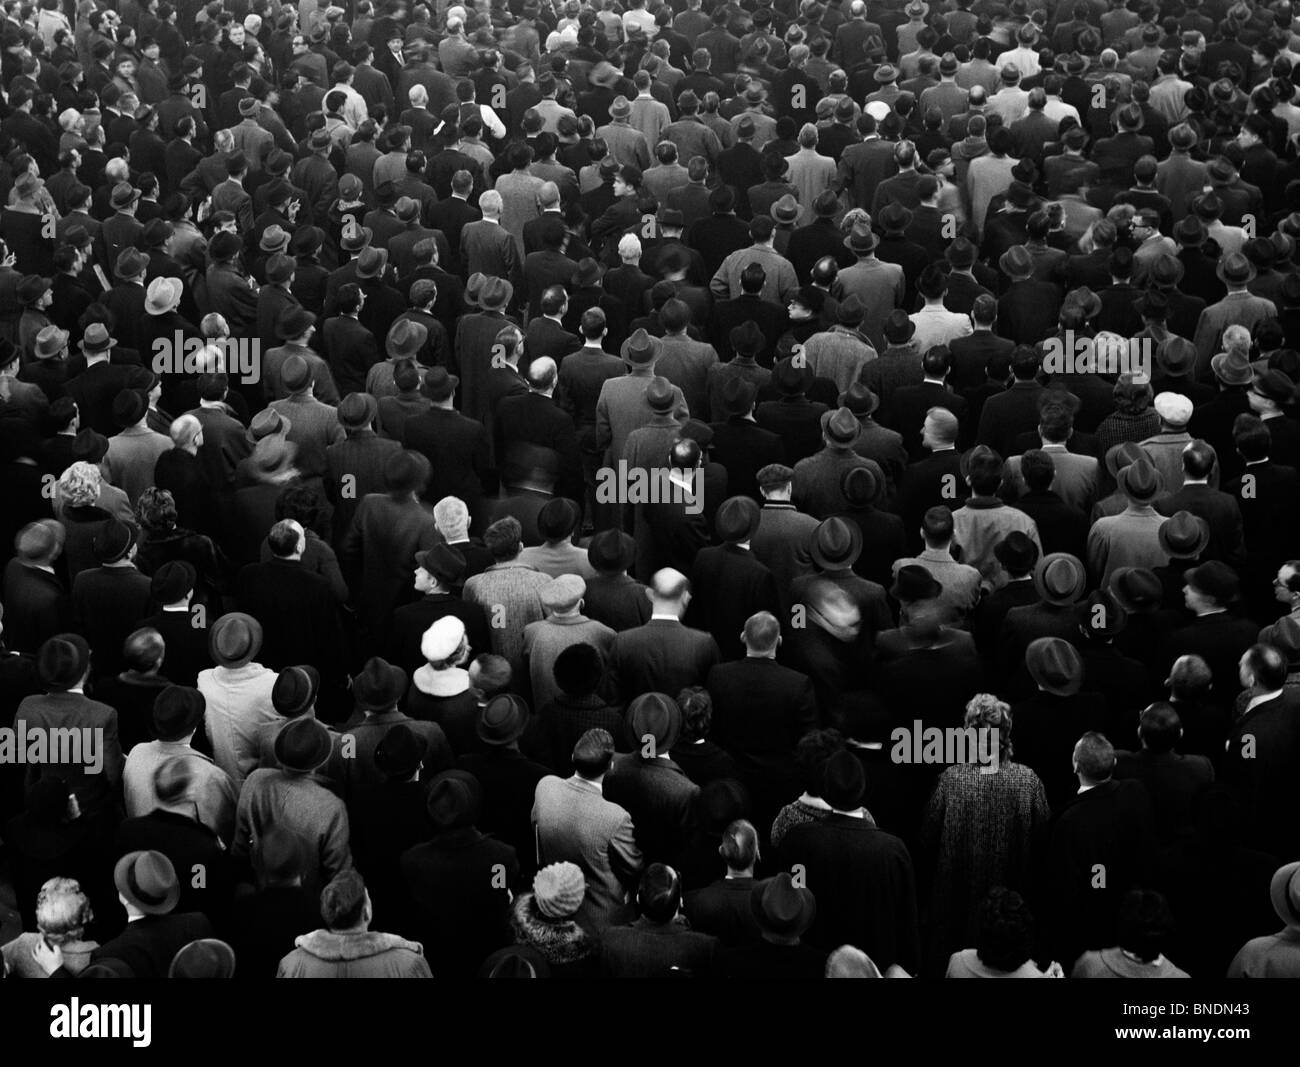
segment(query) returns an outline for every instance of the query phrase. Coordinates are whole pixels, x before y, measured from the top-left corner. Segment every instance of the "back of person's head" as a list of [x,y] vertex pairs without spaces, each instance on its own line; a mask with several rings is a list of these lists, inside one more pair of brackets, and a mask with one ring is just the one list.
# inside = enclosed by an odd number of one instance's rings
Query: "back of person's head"
[[746,819],[739,819],[729,824],[722,836],[719,853],[730,870],[742,871],[753,867],[759,857],[759,839],[755,827]]
[[1030,960],[1034,946],[1034,921],[1032,913],[1019,893],[1003,887],[996,887],[990,891],[981,905],[975,948],[978,958],[986,967],[1003,972],[1013,972]]
[[1123,950],[1132,954],[1145,963],[1154,962],[1161,956],[1174,930],[1174,917],[1163,895],[1153,890],[1133,889],[1128,892],[1120,906],[1116,923],[1118,945]]
[[780,636],[780,623],[771,613],[764,611],[751,615],[744,625],[743,639],[747,649],[754,652],[765,653],[771,651],[775,646]]
[[1041,449],[1030,449],[1022,455],[1020,468],[1021,476],[1030,492],[1042,492],[1049,489],[1056,473],[1054,463],[1050,455]]
[[1175,708],[1167,702],[1157,702],[1148,706],[1140,713],[1138,732],[1144,746],[1153,752],[1162,753],[1170,751],[1174,748],[1182,734],[1181,721]]
[[345,930],[355,927],[361,922],[366,902],[366,888],[361,875],[353,868],[340,873],[321,891],[320,912],[326,927],[331,930]]
[[952,539],[954,531],[954,521],[951,509],[946,506],[940,505],[929,508],[924,514],[922,524],[922,533],[928,547],[940,547],[949,543]]
[[1217,462],[1217,456],[1213,446],[1201,439],[1191,441],[1182,451],[1182,464],[1184,472],[1190,477],[1196,479],[1204,479],[1209,478]]
[[1255,686],[1266,693],[1281,689],[1285,684],[1289,670],[1287,660],[1281,651],[1271,645],[1255,644],[1248,649],[1244,656],[1245,667],[1253,677]]
[[588,780],[595,779],[606,773],[611,765],[615,751],[615,745],[611,734],[606,729],[594,728],[585,732],[576,742],[572,755],[572,761],[576,773]]
[[1062,444],[1068,440],[1073,429],[1073,414],[1065,404],[1047,403],[1041,410],[1039,420],[1039,431],[1044,441],[1054,444]]
[[1090,730],[1082,736],[1075,747],[1074,756],[1079,775],[1093,782],[1104,782],[1111,777],[1115,763],[1115,751],[1111,743],[1103,734]]
[[1212,680],[1212,673],[1205,659],[1198,655],[1184,655],[1174,661],[1168,681],[1172,696],[1176,699],[1187,700],[1204,697],[1209,691]]
[[681,881],[674,869],[663,863],[652,863],[643,874],[638,892],[637,901],[641,914],[653,922],[663,923],[670,921],[677,915],[681,900]]

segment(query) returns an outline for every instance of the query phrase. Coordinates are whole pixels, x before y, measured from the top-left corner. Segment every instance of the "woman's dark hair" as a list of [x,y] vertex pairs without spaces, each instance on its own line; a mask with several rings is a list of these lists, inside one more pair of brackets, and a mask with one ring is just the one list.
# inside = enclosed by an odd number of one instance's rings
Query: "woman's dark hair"
[[813,796],[820,796],[824,785],[823,778],[825,765],[831,756],[845,747],[843,735],[837,729],[821,729],[808,732],[798,742],[795,749],[795,762],[804,791]]
[[1152,962],[1160,956],[1174,929],[1174,917],[1165,899],[1160,893],[1150,890],[1133,889],[1128,893],[1121,904],[1117,920],[1118,947],[1135,955],[1144,962]]
[[1018,892],[995,886],[989,893],[981,907],[976,949],[980,961],[989,968],[1005,972],[1015,971],[1031,958],[1034,938],[1034,921],[1031,911]]

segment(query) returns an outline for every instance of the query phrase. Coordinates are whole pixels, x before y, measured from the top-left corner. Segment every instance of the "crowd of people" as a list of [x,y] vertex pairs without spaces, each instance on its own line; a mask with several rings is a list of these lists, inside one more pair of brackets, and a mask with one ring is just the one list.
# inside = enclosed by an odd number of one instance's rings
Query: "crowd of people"
[[478,0],[474,2],[213,0],[3,0],[0,129],[0,937],[6,977],[1257,977],[1300,974],[1300,141],[1300,12],[1279,0]]

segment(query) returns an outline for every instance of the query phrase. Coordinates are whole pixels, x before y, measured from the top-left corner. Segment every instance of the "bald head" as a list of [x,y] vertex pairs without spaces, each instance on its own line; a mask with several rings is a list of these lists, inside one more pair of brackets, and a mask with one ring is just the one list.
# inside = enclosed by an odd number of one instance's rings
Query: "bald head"
[[664,568],[654,574],[647,592],[656,614],[671,614],[679,617],[689,603],[691,586],[689,579],[679,571],[671,568]]
[[1176,659],[1166,683],[1175,699],[1188,699],[1203,695],[1209,691],[1212,676],[1209,666],[1202,657],[1195,655],[1185,655]]

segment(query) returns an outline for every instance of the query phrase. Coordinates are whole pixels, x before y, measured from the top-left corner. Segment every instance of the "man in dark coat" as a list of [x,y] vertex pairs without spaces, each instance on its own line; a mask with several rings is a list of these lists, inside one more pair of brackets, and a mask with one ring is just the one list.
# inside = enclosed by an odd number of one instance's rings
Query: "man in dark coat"
[[129,852],[119,860],[114,871],[114,881],[129,920],[124,931],[114,938],[101,944],[92,955],[91,962],[113,960],[124,964],[135,978],[156,979],[168,977],[172,961],[181,948],[193,941],[213,936],[213,926],[205,914],[193,912],[178,913],[174,910],[180,897],[180,880],[171,859],[157,850]]
[[1222,771],[1223,780],[1233,791],[1246,812],[1246,834],[1253,846],[1280,856],[1295,854],[1299,836],[1290,813],[1294,812],[1300,780],[1300,718],[1297,691],[1286,684],[1287,662],[1275,647],[1264,644],[1252,646],[1242,658],[1240,672],[1245,689],[1243,709],[1229,735]]
[[759,523],[760,511],[758,504],[748,497],[732,497],[722,503],[716,515],[715,530],[720,546],[700,549],[692,573],[693,596],[686,618],[687,622],[713,634],[724,660],[738,659],[744,652],[741,631],[749,617],[759,612],[779,613],[781,608],[775,580],[771,571],[751,554],[749,543]]
[[622,806],[631,815],[637,844],[648,863],[681,864],[696,823],[696,802],[700,789],[668,755],[681,732],[681,712],[676,700],[662,692],[644,692],[632,700],[627,709],[628,729],[636,744],[635,752],[616,756],[603,784],[604,799]]
[[402,854],[401,869],[414,907],[413,928],[418,931],[432,970],[449,977],[471,977],[487,955],[511,942],[509,886],[518,884],[520,868],[515,849],[480,832],[475,825],[483,804],[483,788],[471,773],[452,769],[437,776],[430,785],[428,812],[434,836]]
[[1152,806],[1145,789],[1138,781],[1113,779],[1116,752],[1105,736],[1091,731],[1080,738],[1074,750],[1073,763],[1081,789],[1066,805],[1052,827],[1049,847],[1048,870],[1052,910],[1049,918],[1053,958],[1075,960],[1082,952],[1116,944],[1115,920],[1120,903],[1129,890],[1143,885],[1156,851]]
[[485,484],[489,463],[489,444],[487,432],[482,423],[454,411],[451,403],[460,379],[435,366],[427,372],[420,392],[435,405],[423,414],[407,419],[403,427],[402,447],[420,452],[430,459],[433,472],[424,499],[434,503],[446,496],[456,496],[467,504],[477,526],[483,520]]
[[900,839],[877,828],[863,817],[862,801],[867,784],[862,764],[852,753],[842,750],[827,760],[822,798],[831,809],[826,818],[793,827],[781,842],[782,866],[800,864],[809,886],[817,886],[817,917],[807,935],[810,943],[826,950],[848,943],[865,951],[880,968],[896,964],[914,973],[919,960],[919,942],[913,865],[906,846]]
[[1230,707],[1239,689],[1239,662],[1243,653],[1255,642],[1259,629],[1256,623],[1231,613],[1240,592],[1237,575],[1228,565],[1213,559],[1186,572],[1183,589],[1185,606],[1196,615],[1193,620],[1169,634],[1162,647],[1159,668],[1171,665],[1179,656],[1200,655],[1209,666],[1213,677],[1211,699],[1220,707]]
[[261,623],[267,636],[261,657],[268,667],[279,669],[302,663],[321,664],[323,678],[329,674],[331,683],[339,681],[347,666],[343,648],[343,632],[338,603],[327,579],[306,569],[301,562],[307,539],[302,526],[293,520],[283,520],[275,524],[268,536],[272,557],[269,562],[248,564],[240,573],[236,600],[241,608]]
[[617,633],[608,658],[610,691],[625,701],[644,693],[654,691],[675,694],[687,686],[703,684],[709,672],[721,659],[716,641],[707,633],[685,626],[679,620],[691,601],[690,582],[679,571],[663,570],[655,575],[649,589],[653,610],[651,619],[643,625]]
[[472,649],[490,648],[487,618],[481,605],[464,602],[457,591],[468,576],[465,554],[442,542],[428,550],[415,555],[415,588],[424,595],[417,601],[396,608],[389,637],[388,660],[411,673],[426,664],[420,648],[423,635],[439,619],[452,614],[465,625],[467,639]]

